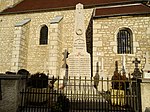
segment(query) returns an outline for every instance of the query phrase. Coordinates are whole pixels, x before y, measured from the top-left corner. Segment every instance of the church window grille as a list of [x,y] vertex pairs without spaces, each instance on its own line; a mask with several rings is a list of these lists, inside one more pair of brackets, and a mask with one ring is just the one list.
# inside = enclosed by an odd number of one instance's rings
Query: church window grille
[[45,25],[41,28],[40,33],[40,45],[43,45],[48,44],[48,27]]
[[126,28],[119,30],[118,34],[117,35],[117,50],[118,54],[132,54],[133,52],[133,42],[132,33],[130,29]]

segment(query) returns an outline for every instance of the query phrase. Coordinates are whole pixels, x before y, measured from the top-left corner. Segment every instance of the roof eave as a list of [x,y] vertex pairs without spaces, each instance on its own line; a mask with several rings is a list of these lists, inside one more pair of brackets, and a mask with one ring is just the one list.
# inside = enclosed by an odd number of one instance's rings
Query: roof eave
[[106,15],[98,16],[94,16],[93,19],[104,18],[116,17],[123,16],[132,16],[145,15],[149,15],[150,13],[150,12],[144,12],[140,13],[132,13],[120,14],[116,14]]
[[43,9],[29,10],[22,11],[8,12],[1,12],[0,15],[4,15],[15,14],[19,14],[30,13],[37,12],[35,13],[43,12],[56,11],[64,10],[68,10],[71,9],[69,10],[76,8],[74,7],[65,7],[61,8],[51,8]]
[[[20,14],[29,13],[38,12],[36,13],[41,12],[47,11],[46,12],[50,11],[54,11],[67,10],[75,9],[75,6],[68,6],[70,7],[66,7],[52,8],[43,9],[29,10],[22,11],[8,12],[0,12],[0,15],[4,15],[15,14]],[[84,7],[85,9],[90,8],[98,7],[112,5],[116,5],[120,4],[120,2],[117,2],[109,4],[107,3],[101,4],[97,4],[85,5]],[[127,2],[123,2],[122,4],[132,3],[136,3],[138,2],[136,1],[125,1]],[[138,1],[140,4],[141,2],[142,1]]]

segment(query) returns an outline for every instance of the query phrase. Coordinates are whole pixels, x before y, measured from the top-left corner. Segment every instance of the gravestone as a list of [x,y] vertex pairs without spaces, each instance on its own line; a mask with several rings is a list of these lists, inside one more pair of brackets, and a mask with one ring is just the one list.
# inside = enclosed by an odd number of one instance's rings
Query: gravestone
[[69,72],[68,76],[69,75],[71,77],[82,77],[82,78],[84,77],[91,78],[91,60],[90,55],[87,51],[86,46],[86,42],[85,29],[84,20],[83,5],[79,3],[79,4],[76,5],[75,16],[75,30],[74,35],[73,48],[73,52],[71,53],[70,54],[68,58]]
[[143,70],[143,78],[150,79],[150,70],[149,57],[150,57],[148,52],[146,52],[145,56],[144,54],[145,60],[145,64]]

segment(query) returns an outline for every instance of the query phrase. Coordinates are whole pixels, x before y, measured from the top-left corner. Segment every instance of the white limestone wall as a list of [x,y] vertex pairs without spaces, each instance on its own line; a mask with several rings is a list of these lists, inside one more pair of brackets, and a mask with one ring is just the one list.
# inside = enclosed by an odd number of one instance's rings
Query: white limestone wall
[[[48,39],[51,40],[50,32],[51,33],[56,31],[51,29],[50,19],[51,20],[58,15],[62,15],[63,17],[61,24],[62,24],[60,28],[61,33],[60,38],[61,36],[62,43],[61,47],[60,54],[66,49],[67,49],[69,53],[72,52],[74,32],[75,16],[74,14],[75,10],[69,10],[71,11],[65,10],[67,11],[62,11],[46,12],[36,13],[12,15],[0,15],[0,54],[0,72],[4,72],[11,69],[11,63],[13,43],[14,37],[15,27],[14,25],[18,22],[27,18],[31,19],[29,31],[28,44],[27,67],[27,69],[33,73],[38,72],[42,72],[47,70],[47,63],[49,59],[49,45],[39,45],[40,29],[42,25],[47,25],[49,30],[49,35]],[[150,17],[119,17],[121,18],[116,18],[98,19],[94,20],[93,25],[93,75],[95,75],[96,69],[96,62],[100,62],[99,63],[101,69],[101,60],[103,57],[104,64],[103,66],[105,74],[112,75],[115,66],[115,61],[119,60],[119,69],[121,69],[121,61],[122,56],[116,53],[116,35],[119,28],[126,27],[131,29],[133,33],[134,49],[134,54],[126,56],[127,62],[126,66],[127,66],[129,72],[133,72],[134,64],[132,64],[134,57],[138,57],[141,61],[140,67],[141,69],[145,61],[143,57],[142,59],[142,54],[146,52],[150,47],[150,43],[149,39],[150,35]],[[87,29],[92,13],[92,9],[86,9],[84,14],[85,18],[85,24]]]
[[20,69],[27,69],[27,63],[28,47],[28,43],[29,33],[29,29],[30,23],[28,23],[22,26],[15,26],[14,38],[13,43],[12,55],[11,62],[11,71],[16,72]]
[[[111,77],[113,74],[114,69],[115,71],[115,61],[118,61],[119,67],[118,67],[120,71],[122,68],[122,55],[118,54],[117,53],[117,34],[120,28],[124,28],[125,27],[131,29],[131,30],[133,34],[133,54],[130,54],[126,55],[126,67],[128,72],[132,73],[134,71],[134,67],[135,65],[131,62],[135,60],[133,59],[136,57],[142,62],[139,64],[139,68],[142,69],[143,65],[144,67],[145,59],[143,58],[143,54],[145,54],[145,52],[150,51],[150,17],[146,16],[140,17],[127,16],[129,17],[117,17],[103,18],[95,19],[93,22],[93,74],[97,73],[96,72],[96,63],[99,62],[100,64],[99,69],[103,68],[105,76]],[[102,63],[102,59],[103,57],[103,61]]]
[[50,31],[54,31],[52,32],[50,32],[49,46],[49,50],[48,65],[49,75],[52,75],[57,77],[58,75],[59,77],[61,64],[62,58],[62,41],[60,24],[62,23],[54,23],[56,24],[51,24],[51,26]]
[[[47,25],[47,26],[49,30],[48,35],[49,43],[51,40],[51,34],[55,32],[50,23],[51,20],[55,17],[62,14],[63,18],[61,21],[61,25],[59,25],[58,29],[55,30],[61,30],[61,35],[58,36],[61,37],[61,46],[59,43],[59,56],[60,54],[59,60],[62,60],[62,51],[63,53],[66,48],[68,52],[72,52],[74,32],[74,21],[75,23],[74,16],[75,10],[67,10],[65,11],[55,11],[35,13],[23,14],[3,15],[0,16],[0,41],[0,53],[2,58],[0,58],[0,72],[5,72],[9,70],[11,70],[12,49],[14,37],[15,27],[14,25],[20,21],[21,21],[27,18],[30,18],[31,20],[29,27],[28,35],[28,45],[27,64],[27,70],[28,70],[32,73],[47,71],[48,66],[49,67],[48,63],[49,57],[49,49],[50,43],[47,44],[49,45],[39,45],[40,31],[40,30],[43,25]],[[87,28],[92,13],[92,9],[86,9],[84,14],[86,27]],[[59,64],[58,69],[62,63],[58,62]],[[50,74],[55,74],[50,71],[48,71],[52,73]]]
[[149,96],[150,90],[150,79],[144,79],[146,80],[142,80],[141,87],[141,100],[142,108],[142,112],[148,112],[146,110],[148,109],[149,111],[150,107],[150,94]]
[[24,0],[0,0],[0,12],[5,9],[13,6],[21,2],[22,1]]

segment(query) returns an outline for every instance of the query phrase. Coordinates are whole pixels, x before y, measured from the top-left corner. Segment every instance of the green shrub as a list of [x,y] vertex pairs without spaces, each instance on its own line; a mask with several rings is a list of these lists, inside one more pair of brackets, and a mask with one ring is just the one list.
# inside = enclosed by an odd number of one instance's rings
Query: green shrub
[[31,87],[36,88],[47,88],[48,86],[48,76],[47,76],[43,73],[35,73],[37,74],[32,75],[30,80],[31,82]]

